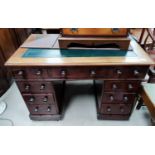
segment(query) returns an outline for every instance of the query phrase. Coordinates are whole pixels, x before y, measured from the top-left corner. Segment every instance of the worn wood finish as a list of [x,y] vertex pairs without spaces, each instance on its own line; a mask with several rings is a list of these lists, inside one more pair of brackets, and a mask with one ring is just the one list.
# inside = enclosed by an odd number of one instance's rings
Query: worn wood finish
[[88,37],[93,36],[116,36],[114,37],[118,36],[121,37],[119,36],[123,37],[121,36],[127,36],[128,32],[128,29],[126,28],[63,28],[62,31],[62,35],[65,36],[90,36]]

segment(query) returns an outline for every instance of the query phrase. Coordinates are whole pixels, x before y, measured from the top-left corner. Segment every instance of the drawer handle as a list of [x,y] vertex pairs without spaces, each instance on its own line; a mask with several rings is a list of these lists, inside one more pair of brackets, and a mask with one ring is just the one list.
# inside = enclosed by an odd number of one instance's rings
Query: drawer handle
[[97,74],[96,73],[93,69],[90,73],[91,77],[93,77]]
[[134,88],[133,87],[132,84],[129,84],[128,86],[128,90],[129,88],[130,90]]
[[66,71],[64,70],[61,71],[61,76],[64,77],[66,76]]
[[18,73],[19,76],[22,76],[24,72],[23,70],[20,70]]
[[39,108],[37,107],[33,110],[36,112],[38,112]]
[[36,75],[39,75],[37,76],[41,75],[41,70],[37,70]]
[[117,70],[117,75],[121,75],[122,73],[122,71],[121,70]]
[[30,85],[25,85],[25,90],[30,90]]
[[139,71],[138,70],[134,70],[134,74],[135,76],[139,75]]
[[40,90],[44,90],[45,88],[45,84],[43,84],[40,86]]
[[48,101],[48,97],[47,96],[43,98],[43,102],[47,102]]
[[29,102],[34,102],[35,101],[35,97],[30,97]]
[[47,111],[50,112],[51,111],[51,107],[49,106],[48,105]]
[[111,108],[109,107],[107,107],[107,112],[111,112]]
[[110,101],[114,101],[114,96],[112,94],[110,97]]
[[73,32],[77,32],[78,30],[78,28],[71,28],[72,33]]
[[123,97],[125,102],[129,101],[128,100],[128,97],[126,96]]
[[115,32],[119,32],[119,28],[112,28],[112,32],[117,33]]
[[120,111],[123,113],[124,112],[124,108],[122,107],[120,107]]
[[113,84],[112,87],[113,89],[117,89],[117,85],[115,84]]

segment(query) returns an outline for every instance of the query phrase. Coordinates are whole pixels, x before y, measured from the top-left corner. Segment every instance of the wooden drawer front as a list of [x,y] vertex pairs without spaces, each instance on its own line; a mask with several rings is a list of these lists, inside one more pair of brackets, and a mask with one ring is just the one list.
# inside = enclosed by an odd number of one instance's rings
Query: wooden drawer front
[[141,81],[128,81],[130,80],[126,81],[121,80],[123,81],[117,81],[113,80],[115,81],[105,81],[103,90],[108,92],[119,91],[123,91],[130,92],[134,93],[134,92],[138,91],[138,90],[140,86]]
[[133,105],[134,104],[102,104],[101,106],[100,113],[105,114],[129,114],[131,112]]
[[104,93],[104,91],[102,96],[101,103],[104,104],[110,104],[114,103],[118,104],[120,103],[129,104],[133,104],[136,96],[136,94],[130,93],[125,93],[121,92],[117,93],[118,92],[114,93]]
[[62,35],[65,36],[127,36],[127,29],[125,28],[63,28],[62,31]]
[[18,79],[43,79],[48,78],[47,71],[46,69],[36,68],[23,68],[19,69],[13,69],[12,72],[15,78]]
[[26,103],[26,104],[30,105],[37,104],[45,104],[43,105],[52,104],[56,104],[56,103],[54,99],[54,95],[52,94],[22,94],[23,97]]
[[23,93],[49,93],[53,92],[53,87],[51,82],[47,82],[41,81],[43,82],[39,81],[41,82],[25,81],[17,81],[17,83],[18,87],[22,94]]
[[28,69],[26,70],[27,74],[27,78],[30,79],[44,79],[48,78],[47,71],[46,69],[34,68],[30,68],[32,69]]
[[16,69],[12,69],[12,73],[15,79],[23,79],[27,77],[26,70],[27,69],[18,68]]
[[54,114],[52,115],[57,114],[58,114],[58,109],[56,105],[32,105],[28,106],[28,108],[31,114]]
[[112,67],[68,67],[64,68],[56,67],[57,68],[49,69],[48,68],[48,73],[50,78],[58,78],[62,79],[60,78],[69,79],[67,78],[72,79],[79,79],[83,78],[87,79],[100,78],[108,78],[112,77],[113,72]]
[[113,72],[113,78],[129,78],[127,79],[131,78],[138,79],[143,79],[145,76],[148,70],[148,67],[146,66],[142,66],[144,67],[114,67]]

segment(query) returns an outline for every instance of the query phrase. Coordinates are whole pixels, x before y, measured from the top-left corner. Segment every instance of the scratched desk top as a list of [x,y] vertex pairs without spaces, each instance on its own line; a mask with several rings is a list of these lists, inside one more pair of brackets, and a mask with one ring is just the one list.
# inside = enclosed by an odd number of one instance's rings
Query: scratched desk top
[[65,49],[61,49],[60,50],[58,41],[59,35],[55,34],[56,35],[46,34],[32,34],[24,43],[24,44],[20,46],[15,52],[8,60],[5,64],[7,66],[98,66],[119,65],[154,65],[154,63],[149,57],[146,53],[134,39],[130,38],[131,40],[130,45],[132,48],[132,50],[126,51],[114,50],[92,49],[71,49],[67,50]]

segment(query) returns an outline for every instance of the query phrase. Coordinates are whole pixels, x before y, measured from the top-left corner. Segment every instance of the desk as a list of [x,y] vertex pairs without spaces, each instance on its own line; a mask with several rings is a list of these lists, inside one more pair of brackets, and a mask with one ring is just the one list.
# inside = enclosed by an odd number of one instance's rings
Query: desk
[[[102,50],[102,52],[95,49],[93,55],[88,53],[93,52],[88,50],[80,54],[81,50],[76,50],[72,49],[71,52],[60,50],[58,40],[59,36],[51,35],[52,43],[51,47],[47,49],[39,47],[40,48],[27,48],[23,46],[18,49],[8,60],[5,65],[10,68],[15,80],[29,110],[30,114],[30,118],[34,120],[57,120],[61,119],[63,106],[63,95],[64,81],[69,80],[86,79],[99,80],[101,81],[100,88],[100,96],[97,100],[97,119],[120,119],[122,120],[129,119],[136,100],[136,96],[139,90],[139,88],[149,68],[149,66],[155,64],[148,56],[142,48],[131,38],[130,44],[132,51],[112,51],[108,53],[108,51]],[[43,37],[45,38],[50,36],[48,35],[31,35],[29,39],[25,43],[33,42]],[[74,55],[77,51],[79,55]],[[97,56],[94,54],[97,53]]]

